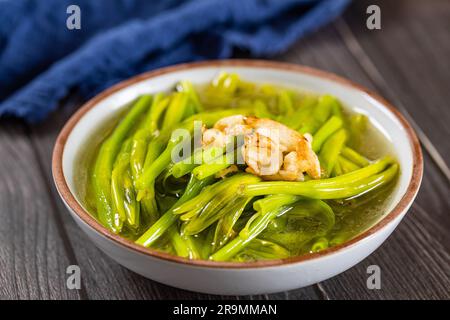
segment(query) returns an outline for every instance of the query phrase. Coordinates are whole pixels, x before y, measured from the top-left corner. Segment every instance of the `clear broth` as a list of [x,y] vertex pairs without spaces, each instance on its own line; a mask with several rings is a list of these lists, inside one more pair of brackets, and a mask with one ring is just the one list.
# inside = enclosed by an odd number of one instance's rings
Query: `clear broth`
[[[390,201],[398,179],[397,179],[380,189],[352,200],[336,200],[326,201],[333,209],[335,216],[335,226],[328,232],[326,236],[331,246],[348,241],[369,228],[382,218]],[[100,124],[97,130],[79,153],[77,157],[74,176],[77,195],[85,209],[95,217],[96,211],[92,187],[90,180],[96,156],[101,144],[117,123],[121,116],[129,108],[124,108],[125,110]],[[287,230],[296,228],[297,232],[295,236],[285,234],[282,229],[275,232],[277,221],[271,225],[261,234],[260,238],[280,243],[282,241],[284,246],[290,251],[291,257],[310,252],[311,245],[316,239],[310,235],[316,232],[314,224],[299,227],[294,220],[288,220],[283,228]],[[360,139],[361,143],[351,146],[370,160],[377,159],[386,155],[394,156],[391,144],[385,136],[371,124],[369,120],[366,132]],[[203,101],[206,110],[214,110],[222,107],[215,105],[210,105],[207,101]],[[307,95],[311,97],[312,93],[295,90],[299,97]],[[353,114],[349,107],[343,106],[345,116],[349,116]],[[204,95],[204,85],[197,88],[201,99]],[[136,235],[124,235],[132,240],[136,239]]]

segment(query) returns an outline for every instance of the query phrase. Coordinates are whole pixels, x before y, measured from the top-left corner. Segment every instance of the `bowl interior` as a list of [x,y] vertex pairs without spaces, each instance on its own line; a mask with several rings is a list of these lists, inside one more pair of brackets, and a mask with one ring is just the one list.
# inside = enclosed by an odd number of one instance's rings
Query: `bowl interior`
[[250,66],[239,66],[233,65],[219,66],[212,65],[178,69],[174,71],[149,77],[143,76],[139,80],[128,85],[99,100],[96,104],[81,117],[68,136],[63,152],[62,161],[62,168],[64,177],[71,192],[82,207],[84,207],[75,187],[74,166],[78,154],[92,137],[99,125],[103,123],[106,119],[113,116],[138,96],[143,94],[169,90],[181,79],[189,79],[195,84],[202,84],[208,82],[221,71],[236,72],[244,79],[249,81],[271,83],[313,92],[319,94],[331,94],[339,98],[346,107],[368,116],[373,126],[377,128],[393,146],[392,150],[400,163],[401,171],[399,180],[387,205],[385,213],[379,219],[392,210],[406,192],[412,176],[414,156],[408,133],[400,121],[384,103],[362,90],[343,81],[315,72],[302,72],[297,69]]

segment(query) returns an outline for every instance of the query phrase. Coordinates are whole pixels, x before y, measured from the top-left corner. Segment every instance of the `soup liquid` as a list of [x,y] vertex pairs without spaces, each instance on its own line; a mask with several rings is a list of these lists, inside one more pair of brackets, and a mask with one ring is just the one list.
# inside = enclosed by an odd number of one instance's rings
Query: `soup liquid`
[[[394,178],[394,181],[383,187],[355,199],[347,200],[326,200],[333,210],[335,215],[335,224],[333,228],[323,235],[331,246],[348,241],[372,226],[381,219],[391,199],[393,191],[398,180]],[[97,131],[79,154],[76,162],[75,177],[76,192],[79,200],[86,210],[95,216],[96,210],[91,181],[92,172],[97,154],[101,144],[117,123],[122,113],[102,123]],[[287,248],[292,256],[310,252],[312,243],[317,240],[317,235],[320,231],[320,225],[313,221],[300,221],[286,217],[281,217],[272,222],[268,227],[259,237],[281,244]],[[393,155],[391,144],[383,134],[369,122],[363,136],[359,137],[358,141],[352,143],[351,147],[370,160],[377,159],[386,155]],[[227,106],[245,106],[248,93],[243,93],[239,98],[239,102],[233,101],[226,101],[222,104],[208,98],[206,87],[202,86],[197,88],[199,95],[206,110],[211,110],[223,108]],[[307,92],[292,91],[298,101],[306,96],[314,96]],[[349,118],[353,113],[344,106],[344,117]],[[157,245],[157,249],[165,250],[166,244],[162,241]],[[135,234],[123,235],[133,240],[139,236]],[[252,93],[249,98],[254,99],[256,94]]]

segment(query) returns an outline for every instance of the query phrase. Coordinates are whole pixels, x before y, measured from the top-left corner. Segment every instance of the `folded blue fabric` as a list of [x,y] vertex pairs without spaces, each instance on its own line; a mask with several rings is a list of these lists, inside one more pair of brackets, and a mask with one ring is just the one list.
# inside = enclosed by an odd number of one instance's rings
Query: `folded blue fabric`
[[[86,98],[119,81],[138,73],[167,65],[189,61],[226,58],[232,55],[233,48],[239,48],[256,57],[273,55],[284,50],[299,38],[332,20],[342,12],[350,0],[154,0],[150,1],[134,0],[2,0],[0,4],[0,116],[14,116],[33,122],[44,119],[71,90],[76,90]],[[69,30],[66,26],[67,6],[77,4],[81,11],[81,29]]]

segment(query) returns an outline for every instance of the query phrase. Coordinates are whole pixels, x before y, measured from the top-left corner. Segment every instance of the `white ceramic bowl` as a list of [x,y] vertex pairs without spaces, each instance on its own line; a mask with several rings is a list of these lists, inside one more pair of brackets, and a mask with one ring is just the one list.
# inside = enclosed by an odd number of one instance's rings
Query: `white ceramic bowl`
[[[230,295],[258,294],[285,291],[310,285],[334,276],[352,267],[373,252],[392,232],[409,209],[419,189],[423,168],[421,149],[415,133],[405,119],[386,101],[372,92],[338,76],[321,71],[296,65],[264,61],[246,60],[227,60],[178,65],[143,74],[121,83],[103,92],[85,104],[67,123],[58,137],[53,154],[53,175],[59,193],[75,221],[96,245],[111,258],[132,271],[159,282],[179,288],[206,293]],[[400,178],[386,212],[376,224],[355,238],[343,244],[317,253],[280,260],[243,263],[227,263],[207,261],[193,261],[159,252],[139,246],[110,232],[96,221],[83,207],[75,191],[74,182],[74,163],[78,152],[85,144],[100,123],[120,110],[125,105],[143,93],[152,93],[169,89],[179,80],[188,79],[195,83],[207,83],[222,70],[238,73],[244,79],[256,82],[266,82],[300,88],[319,93],[329,93],[339,98],[345,105],[369,116],[370,120],[392,143],[401,167]]]

